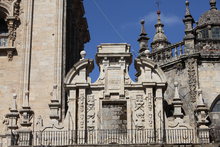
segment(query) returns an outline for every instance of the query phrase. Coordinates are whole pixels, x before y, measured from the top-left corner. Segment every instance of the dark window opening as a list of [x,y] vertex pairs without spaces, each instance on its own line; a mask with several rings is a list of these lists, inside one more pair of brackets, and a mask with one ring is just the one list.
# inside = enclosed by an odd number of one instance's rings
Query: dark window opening
[[204,29],[200,31],[199,34],[199,38],[203,38],[204,39],[209,38],[209,36],[208,29]]
[[215,39],[220,39],[220,27],[213,27],[212,30],[212,38]]
[[212,112],[220,112],[220,98],[215,104],[212,110]]
[[7,34],[8,33],[8,29],[7,22],[2,18],[0,18],[0,34]]

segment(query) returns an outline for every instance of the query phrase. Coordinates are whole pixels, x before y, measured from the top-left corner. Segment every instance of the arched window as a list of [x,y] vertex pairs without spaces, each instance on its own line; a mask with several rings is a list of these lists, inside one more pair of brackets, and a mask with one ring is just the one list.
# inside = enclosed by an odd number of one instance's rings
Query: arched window
[[212,112],[220,112],[220,98],[218,99],[217,100],[214,104],[212,108]]
[[199,33],[198,37],[204,39],[210,38],[209,37],[208,29],[206,28],[204,29],[202,29]]

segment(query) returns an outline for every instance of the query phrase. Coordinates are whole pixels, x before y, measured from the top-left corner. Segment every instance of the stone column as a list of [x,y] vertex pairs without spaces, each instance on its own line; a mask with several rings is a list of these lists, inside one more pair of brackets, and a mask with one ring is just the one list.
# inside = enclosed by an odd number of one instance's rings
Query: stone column
[[155,107],[155,127],[157,132],[156,136],[158,137],[156,138],[158,143],[163,143],[164,129],[164,119],[163,104],[163,91],[161,87],[158,87],[156,90],[156,94],[154,99]]

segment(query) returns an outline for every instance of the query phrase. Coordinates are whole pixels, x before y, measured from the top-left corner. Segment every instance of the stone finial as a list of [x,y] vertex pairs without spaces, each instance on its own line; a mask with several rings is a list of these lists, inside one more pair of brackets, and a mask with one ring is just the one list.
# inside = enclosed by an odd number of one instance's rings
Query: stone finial
[[190,16],[191,15],[189,6],[189,2],[190,1],[186,0],[185,5],[186,5],[186,9],[185,16]]
[[140,45],[139,54],[142,55],[143,54],[145,50],[149,50],[148,47],[148,43],[149,37],[148,39],[147,34],[144,26],[145,22],[144,20],[141,20],[140,24],[141,22],[141,32],[139,36],[140,36],[138,40],[138,41]]
[[17,94],[13,94],[13,100],[11,110],[17,110],[17,104],[16,100],[17,98]]
[[210,0],[210,4],[211,10],[214,9],[216,10],[217,9],[216,4],[216,0]]
[[175,93],[174,94],[173,103],[172,103],[174,107],[174,112],[173,117],[174,115],[175,119],[179,119],[178,120],[182,118],[183,117],[182,108],[183,103],[182,102],[179,96],[178,87],[178,82],[174,82],[175,92],[174,90]]
[[175,99],[179,99],[178,84],[179,83],[175,81],[174,84],[175,92],[174,97]]
[[161,12],[159,9],[157,12],[158,17],[157,20],[157,24],[161,24],[161,20],[160,16]]
[[141,32],[140,36],[146,36],[147,34],[144,26],[145,22],[143,18],[140,22],[141,24]]
[[82,61],[84,58],[85,60],[86,53],[85,49],[84,51],[83,49],[80,53]]
[[25,95],[23,102],[23,107],[30,107],[29,104],[29,91],[27,91],[26,90]]
[[197,102],[196,110],[197,114],[197,123],[200,129],[201,128],[208,128],[208,126],[207,126],[209,122],[207,118],[208,118],[208,109],[204,103],[203,101],[202,90],[200,89],[198,89]]
[[186,7],[185,16],[183,20],[185,27],[185,35],[184,39],[185,43],[185,46],[188,46],[188,48],[193,49],[194,47],[194,43],[195,45],[194,40],[195,36],[193,32],[193,24],[195,23],[194,19],[191,14],[190,11],[189,4],[190,4],[188,0],[186,0],[185,3]]
[[198,106],[202,106],[205,105],[203,100],[202,91],[201,89],[198,89],[198,97],[197,104]]
[[161,12],[159,9],[157,12],[157,23],[155,25],[156,32],[154,36],[153,41],[151,44],[152,49],[154,52],[154,50],[163,48],[169,45],[170,43],[167,38],[164,32],[164,28],[163,30],[164,25],[161,21]]
[[13,99],[12,104],[10,110],[10,112],[4,116],[8,119],[5,121],[8,121],[7,126],[8,129],[15,130],[18,128],[17,122],[19,117],[19,114],[17,108],[17,104],[16,100],[17,96],[16,94],[13,94]]

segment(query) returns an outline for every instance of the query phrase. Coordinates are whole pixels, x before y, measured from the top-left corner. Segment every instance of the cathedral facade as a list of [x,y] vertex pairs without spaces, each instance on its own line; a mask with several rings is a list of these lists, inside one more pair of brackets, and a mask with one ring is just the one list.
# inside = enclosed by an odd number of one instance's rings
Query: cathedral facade
[[174,44],[170,43],[163,30],[164,25],[160,17],[160,11],[157,12],[158,18],[155,25],[156,33],[149,48],[147,33],[143,21],[141,21],[141,31],[138,41],[140,45],[139,56],[133,61],[137,72],[135,82],[129,76],[129,67],[133,60],[129,44],[123,43],[100,44],[97,48],[97,53],[95,59],[99,69],[99,77],[94,83],[89,76],[94,67],[94,60],[86,58],[86,53],[83,49],[85,44],[90,38],[82,0],[0,0],[0,102],[4,105],[0,106],[0,115],[2,119],[0,134],[0,143],[1,147],[12,146],[81,146],[110,145],[153,146],[173,146],[177,145],[198,146],[219,146],[220,142],[220,80],[219,76],[220,70],[220,12],[216,7],[216,0],[210,0],[210,10],[204,13],[196,24],[191,14],[188,1],[186,1],[186,10],[183,22],[185,26],[185,35],[182,41]]

